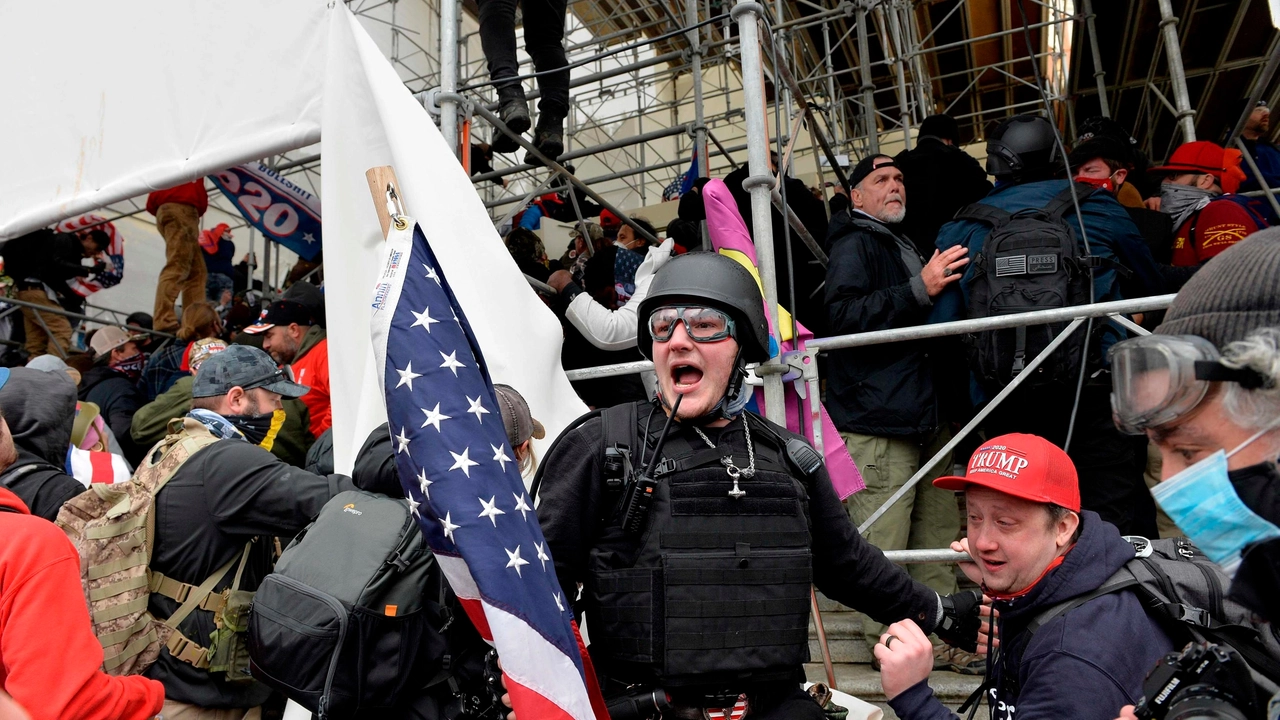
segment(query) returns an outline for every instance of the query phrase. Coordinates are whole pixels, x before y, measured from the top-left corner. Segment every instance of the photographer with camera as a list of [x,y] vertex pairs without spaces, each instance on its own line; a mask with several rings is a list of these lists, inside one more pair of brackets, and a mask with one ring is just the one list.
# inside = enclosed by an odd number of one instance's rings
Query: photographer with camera
[[[1280,584],[1280,477],[1275,460],[1280,453],[1280,229],[1257,232],[1212,259],[1182,288],[1155,334],[1118,343],[1111,351],[1114,385],[1112,399],[1117,425],[1127,433],[1146,434],[1161,451],[1164,480],[1152,490],[1158,503],[1199,548],[1233,577],[1227,597],[1275,625]],[[1126,707],[1122,717],[1160,717],[1156,715]],[[1273,627],[1262,627],[1273,636],[1264,639],[1273,654],[1278,644]],[[1151,673],[1153,678],[1169,665],[1168,661]]]
[[[991,598],[998,618],[999,653],[989,653],[988,675],[978,692],[985,692],[994,718],[1001,720],[1059,718],[1110,720],[1117,706],[1140,698],[1145,672],[1174,645],[1145,610],[1138,596],[1128,590],[1106,593],[1047,619],[1043,614],[1064,601],[1093,593],[1134,557],[1134,546],[1094,512],[1081,510],[1077,471],[1065,451],[1035,435],[1009,434],[988,441],[971,456],[966,476],[935,479],[937,488],[965,491],[968,536],[951,546],[976,560],[960,567]],[[931,720],[956,717],[933,695],[927,681],[932,667],[932,647],[924,631],[909,619],[890,625],[873,652],[880,662],[883,689],[891,707],[902,720]],[[977,693],[965,704],[980,702]]]

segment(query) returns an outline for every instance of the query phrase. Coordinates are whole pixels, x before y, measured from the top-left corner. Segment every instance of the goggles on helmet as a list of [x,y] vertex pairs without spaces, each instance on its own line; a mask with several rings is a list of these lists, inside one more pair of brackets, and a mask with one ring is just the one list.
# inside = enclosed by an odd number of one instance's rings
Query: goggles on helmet
[[1229,367],[1221,363],[1221,355],[1212,343],[1201,337],[1189,335],[1150,335],[1122,341],[1109,350],[1113,385],[1111,400],[1114,422],[1123,433],[1142,435],[1146,430],[1165,426],[1190,412],[1204,399],[1212,382],[1235,382],[1249,389],[1262,387],[1266,380],[1253,369]]
[[733,336],[735,329],[734,321],[728,314],[718,309],[702,306],[685,306],[677,305],[660,307],[652,312],[647,323],[650,334],[654,342],[667,342],[671,337],[677,324],[683,323],[688,336],[696,342],[714,342]]

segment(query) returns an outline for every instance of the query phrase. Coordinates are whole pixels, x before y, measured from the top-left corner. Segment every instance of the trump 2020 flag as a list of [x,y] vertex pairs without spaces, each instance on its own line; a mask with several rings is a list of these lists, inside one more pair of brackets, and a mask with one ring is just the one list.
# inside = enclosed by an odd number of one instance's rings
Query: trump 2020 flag
[[412,510],[448,581],[479,633],[497,649],[517,717],[583,720],[608,717],[564,594],[505,432],[495,394],[477,342],[420,227],[402,217],[403,230],[393,225],[386,242],[384,265],[372,301],[371,336],[384,391],[398,474]]

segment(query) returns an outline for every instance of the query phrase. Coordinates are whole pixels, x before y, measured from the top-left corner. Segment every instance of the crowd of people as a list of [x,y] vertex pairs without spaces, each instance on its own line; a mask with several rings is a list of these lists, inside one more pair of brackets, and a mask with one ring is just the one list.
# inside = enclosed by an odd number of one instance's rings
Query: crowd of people
[[[983,676],[980,698],[997,718],[1153,718],[1152,704],[1209,698],[1261,719],[1280,679],[1280,636],[1274,628],[1280,554],[1280,236],[1265,205],[1238,192],[1247,180],[1239,154],[1203,140],[1178,147],[1165,164],[1150,168],[1131,137],[1107,118],[1090,119],[1068,144],[1045,118],[1021,114],[988,132],[986,169],[961,149],[954,119],[929,117],[913,150],[862,158],[830,199],[775,166],[790,212],[826,250],[825,267],[775,208],[773,249],[793,270],[778,282],[780,303],[820,338],[1177,292],[1168,310],[1086,322],[1059,322],[829,352],[823,359],[824,403],[867,487],[842,503],[819,453],[802,437],[754,413],[748,366],[769,359],[773,346],[758,280],[732,257],[702,251],[706,180],[693,183],[664,234],[648,221],[577,205],[566,187],[540,198],[504,237],[512,258],[562,320],[566,369],[651,359],[653,372],[573,384],[592,412],[565,431],[538,462],[531,443],[546,433],[516,388],[495,387],[512,456],[531,487],[563,595],[587,626],[594,669],[613,717],[732,717],[818,720],[838,712],[802,689],[809,645],[810,587],[867,615],[863,628],[889,703],[901,719],[955,717],[932,693],[929,673],[942,668]],[[178,336],[167,343],[125,327],[98,327],[77,353],[45,313],[29,316],[25,362],[0,370],[0,529],[11,541],[0,545],[0,685],[32,718],[278,718],[285,697],[324,708],[327,701],[276,681],[254,664],[272,638],[246,632],[251,599],[289,542],[343,492],[405,498],[387,425],[372,430],[348,476],[333,473],[327,337],[322,290],[303,280],[246,320],[226,225],[198,233],[199,183],[149,201],[169,250],[153,322]],[[433,719],[496,717],[483,643],[443,589],[424,636],[384,638],[372,623],[352,634],[367,642],[420,643],[423,659],[398,669],[359,666],[368,676],[402,673],[396,694],[367,703],[368,716]],[[48,232],[16,239],[2,249],[17,292],[49,304],[48,286],[92,271],[102,237]],[[1256,681],[1195,695],[1190,652],[1206,653]],[[950,548],[970,555],[971,563],[894,565],[880,550]],[[553,260],[537,225],[568,210],[576,221],[570,244]],[[1263,139],[1270,116],[1258,107],[1244,132],[1264,174],[1280,154]],[[742,168],[724,179],[748,229],[751,217]],[[955,446],[953,434],[980,411],[986,413],[974,440]],[[856,529],[914,478],[917,484],[863,533]],[[130,555],[98,554],[103,539],[128,538]],[[1152,686],[1157,667],[1181,671],[1177,685]],[[515,8],[489,0],[480,7],[491,20]],[[523,100],[506,86],[508,124]],[[557,131],[539,122],[539,147]]]

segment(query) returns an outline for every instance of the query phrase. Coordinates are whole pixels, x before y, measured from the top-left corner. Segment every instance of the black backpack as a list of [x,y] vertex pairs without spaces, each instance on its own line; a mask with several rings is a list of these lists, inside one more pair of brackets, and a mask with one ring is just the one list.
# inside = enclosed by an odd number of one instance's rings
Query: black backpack
[[[1193,641],[1207,641],[1228,645],[1237,650],[1253,670],[1272,682],[1280,682],[1280,635],[1276,629],[1227,596],[1230,579],[1218,565],[1209,559],[1185,537],[1155,540],[1129,535],[1125,539],[1134,545],[1135,557],[1095,590],[1046,608],[1034,617],[1020,637],[1019,648],[1025,650],[1035,633],[1048,622],[1100,596],[1126,590],[1134,592],[1142,602],[1149,616],[1155,619],[1177,644]],[[1016,681],[1016,672],[1003,674],[1010,681]],[[1020,653],[1010,667],[1016,667]]]
[[445,632],[453,617],[447,608],[446,584],[405,500],[358,491],[345,491],[330,499],[313,523],[294,538],[257,591],[250,613],[248,640],[251,675],[322,717],[346,717],[398,707],[428,688],[449,678]]
[[[992,228],[979,254],[971,260],[974,268],[969,287],[968,317],[980,318],[1085,304],[1090,301],[1090,262],[1075,231],[1062,218],[1074,208],[1070,187],[1065,189],[1043,208],[1022,210],[1012,213],[978,201],[959,210],[954,219],[980,222]],[[984,331],[967,335],[971,367],[984,387],[1004,387],[1070,323],[1061,322]],[[1074,383],[1079,374],[1085,334],[1078,330],[1038,367],[1029,384]],[[1094,188],[1077,183],[1076,194],[1081,203],[1090,195]]]

